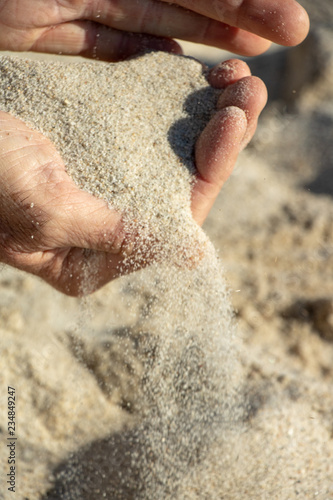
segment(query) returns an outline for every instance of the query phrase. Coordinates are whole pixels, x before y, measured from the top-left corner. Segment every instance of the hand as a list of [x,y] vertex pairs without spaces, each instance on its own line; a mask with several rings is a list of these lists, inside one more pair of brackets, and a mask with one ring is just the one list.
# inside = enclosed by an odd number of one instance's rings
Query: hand
[[[62,160],[52,143],[40,133],[30,129],[21,121],[4,112],[0,112],[0,261],[39,276],[59,290],[70,295],[81,295],[93,291],[119,275],[119,267],[131,245],[131,236],[124,232],[120,214],[107,208],[105,202],[79,189],[67,174]],[[227,87],[219,102],[219,109],[198,140],[196,151],[196,161],[198,179],[193,190],[192,207],[193,216],[199,223],[203,222],[221,187],[230,174],[238,154],[254,133],[258,116],[266,101],[266,89],[259,79],[250,76],[250,71],[244,62],[232,60],[215,68],[210,75],[210,83],[217,88]],[[87,269],[94,272],[93,288],[83,289]]]
[[97,57],[104,60],[115,61],[122,59],[148,48],[180,52],[180,47],[171,38],[178,38],[221,48],[243,55],[249,56],[261,53],[269,47],[269,40],[287,46],[295,45],[303,40],[308,32],[309,23],[306,11],[294,0],[211,0],[5,0],[0,0],[0,50],[31,51],[82,55],[88,57]]

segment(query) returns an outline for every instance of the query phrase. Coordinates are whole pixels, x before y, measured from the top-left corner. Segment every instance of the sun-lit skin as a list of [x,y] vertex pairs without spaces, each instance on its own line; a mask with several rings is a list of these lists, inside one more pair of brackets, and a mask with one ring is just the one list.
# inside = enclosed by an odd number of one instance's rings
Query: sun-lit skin
[[269,46],[271,41],[284,45],[296,45],[304,39],[309,29],[309,21],[306,12],[295,0],[216,0],[49,0],[0,0],[0,49],[5,50],[34,51],[80,55],[114,61],[125,58],[147,47],[169,50],[180,51],[180,47],[170,39],[176,38],[222,48],[237,54],[252,56],[264,52]]

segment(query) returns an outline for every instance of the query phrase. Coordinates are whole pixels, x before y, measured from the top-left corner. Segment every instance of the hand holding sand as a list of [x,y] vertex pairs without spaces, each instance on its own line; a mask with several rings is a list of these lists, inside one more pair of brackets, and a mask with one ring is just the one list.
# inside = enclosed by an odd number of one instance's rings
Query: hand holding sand
[[308,31],[309,23],[306,11],[294,0],[201,0],[122,0],[115,2],[111,0],[12,0],[8,1],[0,0],[0,50],[28,51],[73,54],[113,61],[120,60],[148,48],[171,51],[180,51],[179,46],[170,39],[176,38],[222,48],[238,54],[250,56],[258,54],[266,50],[270,45],[269,40],[287,46],[298,44],[304,39]]
[[[94,270],[95,278],[93,286],[98,288],[119,275],[119,267],[131,246],[131,236],[124,231],[120,214],[108,208],[105,202],[78,188],[66,172],[64,163],[53,144],[40,133],[27,127],[23,122],[6,113],[0,112],[0,165],[2,190],[0,194],[0,261],[40,276],[56,288],[67,294],[77,295],[82,293],[82,282],[87,265]],[[261,81],[251,76],[247,64],[234,60],[223,64],[213,70],[209,76],[212,86],[219,88],[227,87],[218,104],[219,109],[198,140],[196,154],[197,180],[192,193],[192,212],[196,221],[202,224],[221,186],[230,174],[239,152],[254,133],[257,119],[266,99],[265,89]]]

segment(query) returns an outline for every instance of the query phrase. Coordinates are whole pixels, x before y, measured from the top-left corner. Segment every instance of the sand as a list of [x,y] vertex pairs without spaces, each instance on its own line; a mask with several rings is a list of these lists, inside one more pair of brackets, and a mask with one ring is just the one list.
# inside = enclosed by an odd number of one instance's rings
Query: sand
[[[246,499],[333,498],[333,393],[332,389],[333,365],[332,325],[333,207],[329,183],[318,182],[330,168],[327,154],[331,141],[331,116],[328,103],[318,104],[321,93],[328,95],[332,85],[328,67],[316,82],[310,81],[293,96],[293,113],[287,113],[282,83],[278,100],[269,106],[252,147],[243,155],[235,174],[225,188],[205,226],[207,232],[222,255],[238,325],[235,331],[219,264],[215,268],[215,294],[196,301],[195,310],[186,301],[178,308],[181,291],[163,286],[165,281],[156,280],[156,267],[114,282],[93,296],[90,303],[78,304],[76,300],[63,297],[35,278],[7,268],[2,271],[1,278],[1,374],[5,385],[15,383],[20,397],[18,412],[20,419],[20,480],[17,498],[127,498]],[[221,298],[224,314],[224,334],[211,337],[211,331],[217,331],[216,316],[221,313],[211,307],[203,322],[203,315],[214,295]],[[172,270],[170,279],[187,283],[189,301],[195,294],[192,269]],[[185,330],[194,323],[204,329],[200,336]],[[289,66],[288,74],[281,74],[281,83],[294,76]],[[185,328],[176,333],[171,327],[175,320]],[[255,62],[264,74],[267,63],[260,59]],[[270,63],[280,68],[280,53]],[[226,396],[229,409],[221,404],[220,395]],[[190,388],[180,382],[190,379],[194,382]],[[160,328],[161,308],[166,323]],[[239,349],[236,338],[242,338],[244,347]],[[309,194],[309,184],[318,186]],[[148,369],[150,377],[141,381]],[[175,304],[180,316],[175,318]],[[315,55],[320,56],[320,44]]]

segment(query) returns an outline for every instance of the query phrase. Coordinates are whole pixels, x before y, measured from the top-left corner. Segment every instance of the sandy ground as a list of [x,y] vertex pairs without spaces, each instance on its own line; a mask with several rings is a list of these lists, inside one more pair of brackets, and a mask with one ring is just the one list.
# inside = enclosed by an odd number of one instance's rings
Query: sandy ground
[[[245,375],[244,398],[248,403],[247,421],[231,427],[209,451],[208,457],[185,484],[178,498],[217,499],[333,499],[333,148],[333,37],[328,25],[331,3],[322,1],[314,8],[304,2],[312,12],[314,20],[311,37],[302,47],[288,51],[281,49],[251,62],[254,72],[263,77],[269,88],[270,100],[253,143],[242,155],[232,176],[204,226],[220,253],[231,290],[239,336],[243,339],[241,362]],[[84,471],[82,479],[90,499],[104,498],[102,483],[89,492],[96,469],[103,469],[103,481],[112,481],[120,458],[112,462],[106,436],[124,436],[135,420],[140,369],[134,333],[132,341],[122,336],[124,326],[135,328],[136,312],[146,299],[123,289],[121,280],[112,283],[85,302],[62,296],[36,278],[9,268],[2,268],[0,275],[0,369],[1,498],[29,499],[62,498],[54,493],[55,475],[73,460],[72,454],[86,445],[79,459]],[[16,388],[17,470],[16,493],[6,493],[7,456],[7,385]],[[206,60],[211,62],[213,53],[205,48]]]

